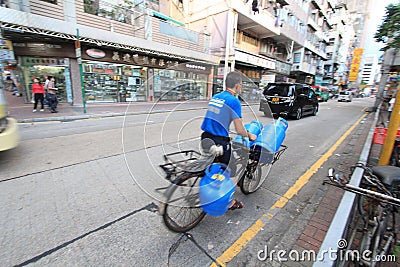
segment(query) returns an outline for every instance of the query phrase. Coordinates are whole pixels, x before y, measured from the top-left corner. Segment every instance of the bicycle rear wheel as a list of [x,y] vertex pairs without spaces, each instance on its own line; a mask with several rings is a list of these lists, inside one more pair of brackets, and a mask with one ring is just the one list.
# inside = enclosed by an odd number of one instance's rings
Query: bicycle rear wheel
[[240,177],[239,185],[240,187],[242,192],[247,195],[253,193],[259,189],[259,188],[265,180],[272,166],[273,165],[268,163],[266,164],[262,164],[257,161],[251,161],[247,166],[245,171],[241,178]]
[[178,176],[174,183],[170,187],[167,192],[167,197],[163,212],[163,219],[167,228],[175,232],[186,232],[194,227],[204,218],[205,214],[201,207],[199,197],[200,181],[203,175],[196,173],[183,173],[182,175]]

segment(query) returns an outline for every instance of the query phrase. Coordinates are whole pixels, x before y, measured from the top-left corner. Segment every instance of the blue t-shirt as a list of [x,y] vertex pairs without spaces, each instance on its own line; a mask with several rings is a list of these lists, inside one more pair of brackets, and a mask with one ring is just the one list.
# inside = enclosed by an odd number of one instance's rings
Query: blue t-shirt
[[201,127],[203,131],[210,133],[216,136],[220,136],[229,137],[229,127],[232,121],[238,118],[242,118],[241,105],[239,99],[234,96],[229,92],[225,91],[220,93],[213,96],[209,103],[207,111]]

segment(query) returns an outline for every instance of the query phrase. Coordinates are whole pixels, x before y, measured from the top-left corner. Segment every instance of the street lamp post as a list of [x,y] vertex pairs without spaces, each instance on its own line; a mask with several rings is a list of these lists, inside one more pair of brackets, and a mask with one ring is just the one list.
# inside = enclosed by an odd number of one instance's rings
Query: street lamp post
[[86,114],[86,101],[84,83],[83,74],[83,70],[81,54],[81,47],[80,42],[79,29],[76,29],[77,35],[77,40],[75,41],[75,45],[77,60],[79,65],[80,73],[81,90],[82,94],[83,109],[83,113]]

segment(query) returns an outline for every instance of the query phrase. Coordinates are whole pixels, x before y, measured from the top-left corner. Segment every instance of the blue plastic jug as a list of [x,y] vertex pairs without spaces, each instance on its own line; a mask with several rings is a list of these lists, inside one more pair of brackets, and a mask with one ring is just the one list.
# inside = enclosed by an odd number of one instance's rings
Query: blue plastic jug
[[[262,123],[256,120],[254,120],[249,123],[250,124],[245,124],[244,127],[248,132],[257,136],[260,134],[263,128],[263,127]],[[251,147],[254,143],[254,141],[249,141],[246,137],[243,143],[243,137],[239,135],[237,135],[233,142],[240,143],[240,144],[244,143],[246,146],[247,147]]]
[[275,123],[273,122],[270,123],[265,125],[260,135],[259,134],[254,144],[260,146],[266,149],[270,152],[277,152],[279,149],[284,140],[286,135],[286,131],[288,127],[288,122],[284,119],[280,117]]
[[230,172],[225,164],[217,163],[213,163],[207,168],[205,172],[205,176],[201,179],[200,184],[200,200],[201,206],[204,212],[212,216],[218,216],[224,214],[228,209],[233,199],[235,188],[234,182],[230,178]]

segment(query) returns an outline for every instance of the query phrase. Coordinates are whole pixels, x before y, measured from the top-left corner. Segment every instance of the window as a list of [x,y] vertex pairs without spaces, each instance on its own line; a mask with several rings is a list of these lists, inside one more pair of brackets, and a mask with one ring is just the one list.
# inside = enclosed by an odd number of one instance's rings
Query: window
[[131,12],[132,7],[128,5],[124,5],[118,4],[118,5],[107,2],[96,0],[84,0],[84,12],[95,15],[121,22],[131,24],[132,10]]
[[57,4],[57,0],[42,0],[40,1],[47,2],[53,4]]
[[243,32],[242,41],[253,45],[256,46],[258,46],[258,42],[257,38],[253,37],[252,36],[248,34]]

